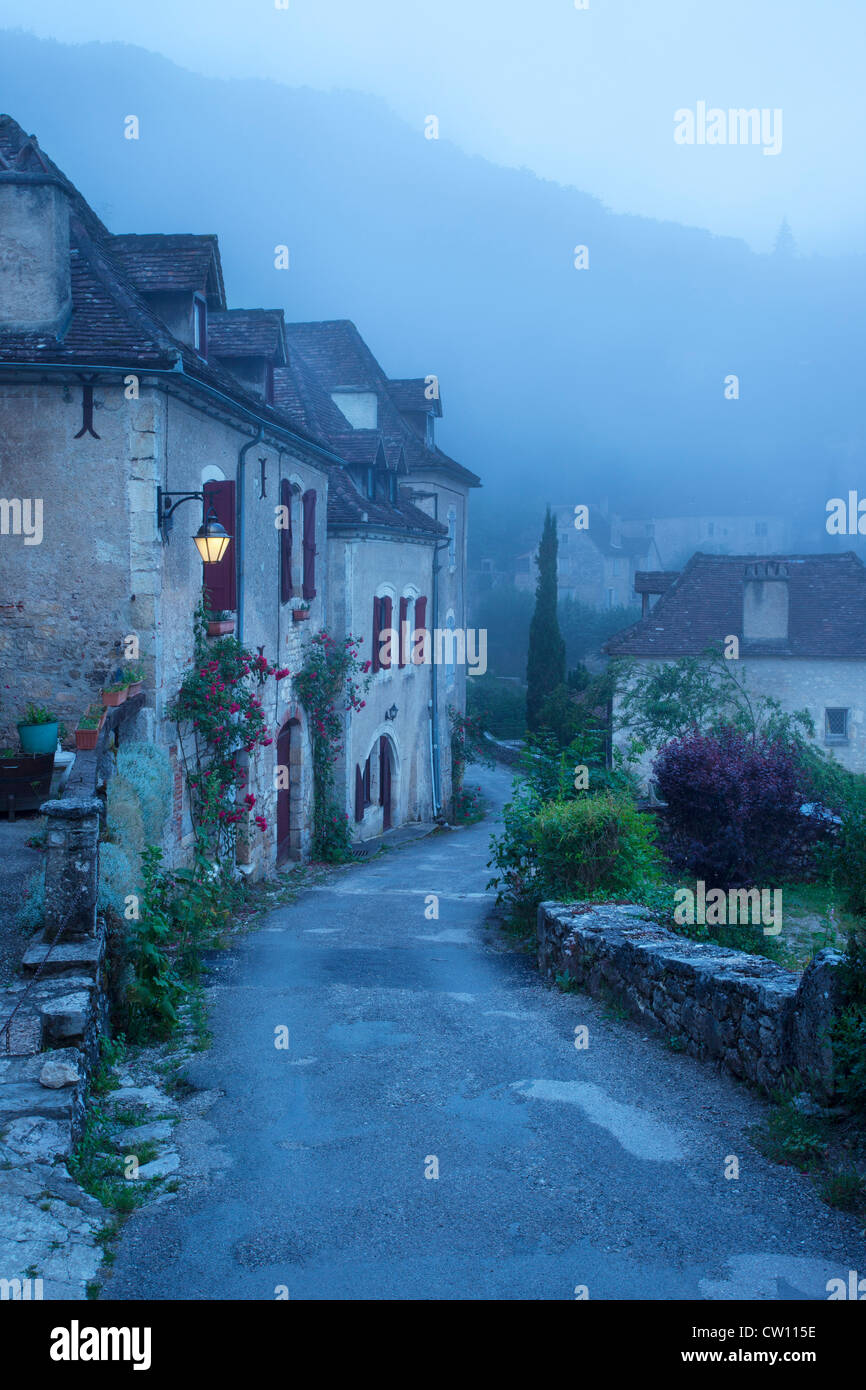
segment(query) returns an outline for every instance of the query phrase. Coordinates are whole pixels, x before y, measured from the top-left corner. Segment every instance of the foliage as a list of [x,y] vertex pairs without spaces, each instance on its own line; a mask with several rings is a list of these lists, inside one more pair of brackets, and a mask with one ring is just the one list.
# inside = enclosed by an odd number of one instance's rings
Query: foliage
[[25,714],[20,722],[26,726],[37,726],[51,724],[57,722],[57,717],[46,708],[29,703],[26,708]]
[[559,627],[557,615],[557,553],[558,545],[555,519],[548,506],[537,557],[538,575],[535,608],[530,626],[527,666],[527,728],[536,732],[540,726],[542,706],[546,697],[565,681],[565,646]]
[[15,922],[21,931],[30,934],[40,929],[44,925],[45,903],[45,875],[44,868],[39,868],[29,878],[25,890],[24,901],[16,913]]
[[751,735],[730,724],[716,733],[703,734],[695,730],[666,744],[652,767],[659,792],[666,804],[667,851],[673,868],[693,874],[720,888],[770,882],[787,877],[807,859],[821,824],[803,815],[801,809],[808,793],[796,746],[771,735]]
[[759,1150],[772,1160],[785,1165],[790,1164],[803,1171],[810,1171],[820,1163],[826,1151],[826,1142],[817,1126],[799,1112],[790,1099],[772,1108],[764,1125],[755,1130],[753,1137]]
[[141,682],[144,678],[144,670],[142,665],[128,665],[123,668],[121,679],[122,684],[128,686],[135,683]]
[[461,786],[455,793],[453,799],[453,819],[456,824],[469,824],[476,823],[484,819],[485,813],[485,806],[480,786],[473,787]]
[[814,725],[806,709],[787,715],[776,698],[756,695],[750,694],[745,668],[737,669],[739,663],[724,658],[718,651],[710,648],[702,656],[686,657],[674,662],[644,666],[628,662],[615,663],[613,674],[620,700],[617,716],[618,726],[629,729],[647,747],[657,747],[694,729],[704,733],[715,733],[732,724],[753,739],[784,738],[801,744],[814,735]]
[[[476,627],[486,630],[488,635],[488,669],[500,677],[519,677],[521,682],[525,679],[530,625],[534,609],[534,598],[531,592],[510,583],[495,586],[479,596],[473,606],[472,618]],[[485,678],[474,676],[468,683],[470,688]],[[520,718],[525,726],[525,700]],[[501,737],[517,736],[502,733]]]
[[103,711],[101,706],[91,704],[80,718],[77,725],[78,730],[92,730],[98,728],[101,720]]
[[604,609],[595,608],[571,597],[566,597],[560,603],[558,609],[559,624],[565,644],[567,662],[572,667],[590,657],[600,653],[605,643],[611,636],[638,621],[641,615],[638,607],[616,607]]
[[[176,721],[190,791],[192,820],[196,829],[204,828],[219,857],[232,858],[237,824],[251,813],[257,801],[251,791],[239,798],[248,781],[239,759],[273,743],[259,691],[271,675],[277,682],[290,674],[286,668],[278,669],[261,654],[254,656],[229,635],[209,644],[204,634],[206,627],[205,610],[201,604],[196,614],[196,643],[194,667],[185,674],[180,690],[168,708],[168,716]],[[183,737],[184,727],[192,733],[194,756],[188,759]],[[267,829],[266,819],[259,813],[253,818],[260,830]]]
[[370,685],[370,661],[359,661],[358,652],[360,641],[350,635],[339,642],[323,630],[313,635],[307,650],[305,663],[294,679],[295,694],[308,715],[312,746],[314,803],[313,816],[313,857],[324,862],[340,862],[350,856],[350,831],[347,812],[337,804],[333,791],[333,769],[343,750],[343,720],[345,712],[363,709],[366,703],[362,697]]
[[660,858],[653,839],[653,824],[651,818],[639,812],[627,797],[604,792],[597,795],[547,803],[534,819],[530,834],[539,879],[543,882],[545,894],[561,900],[604,893],[615,898],[629,897],[647,882],[660,877]]
[[841,975],[843,1003],[834,1020],[832,1031],[832,1042],[837,1091],[842,1099],[860,1111],[866,1110],[866,922],[862,921],[854,924],[849,932],[846,955]]
[[866,918],[866,810],[850,806],[843,809],[841,830],[829,859],[834,878],[844,896],[844,904],[848,910]]
[[522,738],[526,731],[526,700],[525,687],[515,682],[488,674],[472,678],[467,683],[467,713],[477,721],[484,730],[496,738],[508,740]]

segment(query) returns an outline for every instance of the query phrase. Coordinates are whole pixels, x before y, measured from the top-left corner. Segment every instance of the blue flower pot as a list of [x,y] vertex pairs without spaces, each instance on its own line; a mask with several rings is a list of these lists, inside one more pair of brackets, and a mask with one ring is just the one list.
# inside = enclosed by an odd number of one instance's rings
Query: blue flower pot
[[20,722],[17,727],[22,752],[26,754],[43,754],[54,753],[57,745],[59,724],[55,721],[49,724],[29,725]]

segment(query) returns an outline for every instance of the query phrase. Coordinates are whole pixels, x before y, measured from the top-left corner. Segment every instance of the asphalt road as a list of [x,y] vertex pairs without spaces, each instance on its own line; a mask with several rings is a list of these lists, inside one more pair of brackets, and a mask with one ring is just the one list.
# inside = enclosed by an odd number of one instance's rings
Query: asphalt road
[[[866,1244],[855,1220],[822,1205],[802,1175],[767,1162],[751,1145],[746,1132],[765,1112],[749,1089],[680,1054],[583,995],[565,995],[540,983],[533,959],[509,948],[488,918],[488,823],[438,834],[344,872],[273,916],[217,963],[211,990],[213,1046],[190,1063],[188,1077],[205,1093],[200,1113],[181,1121],[178,1137],[186,1180],[176,1199],[131,1216],[102,1298],[271,1300],[283,1289],[291,1299],[573,1299],[581,1286],[591,1299],[826,1299],[826,1281],[866,1267]],[[508,792],[509,776],[500,770],[475,777],[494,798]],[[589,1028],[589,1048],[574,1048],[576,1025]],[[438,919],[424,917],[428,894],[438,894]],[[739,1157],[739,1179],[724,1178],[729,1155]],[[288,1048],[274,1046],[280,1027],[288,1029]]]

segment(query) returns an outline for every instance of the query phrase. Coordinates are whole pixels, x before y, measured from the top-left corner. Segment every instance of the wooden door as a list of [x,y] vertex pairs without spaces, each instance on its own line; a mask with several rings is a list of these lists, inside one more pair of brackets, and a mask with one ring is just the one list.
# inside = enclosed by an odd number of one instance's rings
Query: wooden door
[[391,790],[391,766],[390,747],[388,738],[383,735],[380,739],[380,803],[383,808],[383,830],[391,829],[392,823]]

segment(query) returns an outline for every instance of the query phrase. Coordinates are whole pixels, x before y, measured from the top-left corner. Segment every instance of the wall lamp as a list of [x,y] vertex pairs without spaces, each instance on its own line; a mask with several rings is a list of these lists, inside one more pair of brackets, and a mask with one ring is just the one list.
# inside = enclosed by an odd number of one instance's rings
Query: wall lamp
[[[202,525],[193,537],[194,542],[203,562],[207,564],[216,563],[223,558],[229,545],[231,538],[217,518],[212,506],[210,505]],[[191,500],[205,501],[204,492],[173,493],[165,491],[157,486],[157,526],[164,540],[167,544],[173,525],[173,515],[176,509],[185,502]]]
[[385,712],[385,719],[391,721],[396,719],[398,712],[398,708],[395,703]]

